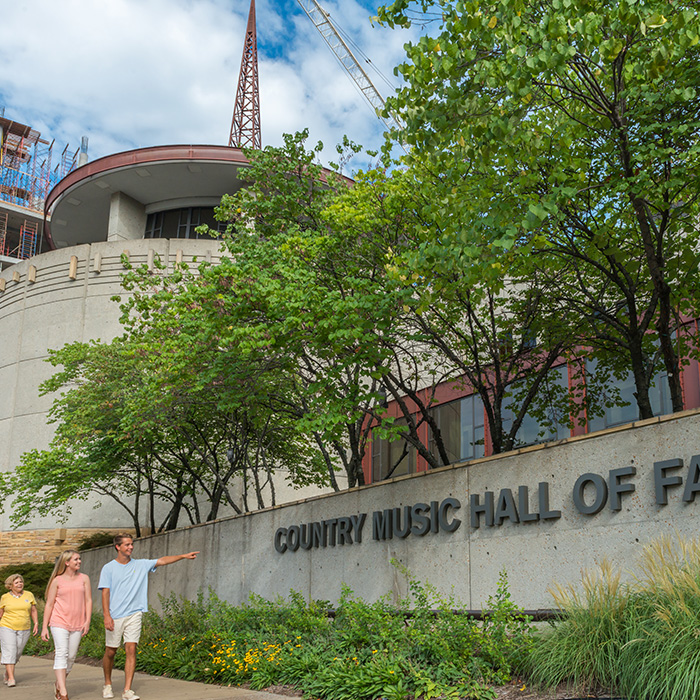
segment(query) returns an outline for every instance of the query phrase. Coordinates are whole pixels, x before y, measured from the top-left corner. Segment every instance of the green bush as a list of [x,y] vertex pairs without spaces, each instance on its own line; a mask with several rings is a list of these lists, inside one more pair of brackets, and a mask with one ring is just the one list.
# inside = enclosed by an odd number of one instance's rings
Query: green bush
[[[105,645],[104,626],[102,614],[94,613],[91,619],[91,626],[88,634],[82,638],[79,649],[79,655],[85,656],[97,659],[103,657]],[[30,637],[24,652],[26,654],[39,656],[47,654],[53,651],[53,641],[43,642],[38,635],[35,637]],[[123,650],[120,650],[117,655],[118,661],[123,668]],[[43,604],[39,604],[40,623],[43,612]]]
[[80,540],[80,543],[77,548],[78,551],[82,551],[113,544],[114,533],[106,532],[103,531],[90,534]]
[[147,614],[137,667],[147,672],[235,685],[246,683],[256,690],[277,684],[292,684],[306,695],[327,700],[363,700],[381,697],[390,700],[406,700],[411,697],[488,699],[496,696],[486,683],[508,680],[516,663],[520,663],[530,649],[529,623],[507,594],[507,581],[503,575],[496,595],[491,601],[492,615],[483,626],[453,611],[460,606],[450,597],[444,598],[431,586],[417,581],[405,569],[411,595],[392,604],[387,596],[371,604],[359,599],[348,587],[343,587],[334,618],[329,617],[330,603],[323,601],[306,602],[301,594],[292,591],[288,600],[269,601],[253,595],[245,605],[233,606],[219,600],[213,593],[188,601],[171,597],[162,601],[162,615]]
[[45,590],[54,567],[54,562],[44,562],[42,563],[29,563],[5,566],[0,569],[0,594],[5,593],[4,584],[5,579],[12,574],[20,574],[24,579],[25,589],[33,593],[35,597],[43,599],[45,594]]
[[[495,693],[487,684],[509,678],[515,662],[529,650],[528,626],[520,611],[510,602],[504,575],[492,603],[493,615],[483,626],[453,610],[461,606],[450,597],[444,598],[430,585],[419,583],[405,570],[411,595],[391,605],[388,596],[374,603],[365,602],[344,586],[334,618],[329,615],[331,605],[326,601],[306,601],[300,593],[292,592],[288,599],[267,600],[254,595],[243,605],[234,606],[218,599],[211,591],[206,596],[200,593],[194,601],[174,598],[161,599],[162,613],[146,613],[137,660],[137,670],[159,675],[224,684],[247,684],[255,690],[278,684],[293,685],[308,697],[321,697],[325,700],[408,700],[412,698],[493,700]],[[105,648],[102,616],[95,614],[89,635],[82,640],[78,654],[100,658]],[[32,639],[27,653],[47,653],[53,645]],[[123,655],[120,650],[115,665],[123,668]]]
[[537,639],[528,660],[528,674],[534,682],[551,687],[565,681],[581,690],[590,690],[600,685],[613,689],[620,694],[638,700],[685,700],[700,695],[700,647],[697,629],[700,616],[700,541],[663,537],[646,547],[639,562],[643,574],[630,584],[621,584],[620,574],[604,561],[597,573],[585,572],[580,591],[572,586],[558,588],[553,592],[555,601],[564,614],[563,620],[552,623],[549,631]]

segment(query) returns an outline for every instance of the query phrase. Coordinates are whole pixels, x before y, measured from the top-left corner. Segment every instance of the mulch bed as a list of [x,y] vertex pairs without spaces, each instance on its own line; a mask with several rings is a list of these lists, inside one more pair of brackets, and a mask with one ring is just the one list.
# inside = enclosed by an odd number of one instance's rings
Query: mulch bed
[[498,700],[622,700],[626,700],[615,695],[611,695],[610,690],[602,688],[587,694],[563,684],[554,689],[548,690],[528,686],[526,682],[521,679],[514,679],[509,684],[496,688]]

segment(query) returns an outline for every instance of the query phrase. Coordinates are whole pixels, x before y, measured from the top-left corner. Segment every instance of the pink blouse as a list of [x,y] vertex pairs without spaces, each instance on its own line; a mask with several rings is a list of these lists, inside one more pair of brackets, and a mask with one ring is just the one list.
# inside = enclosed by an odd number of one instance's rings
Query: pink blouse
[[55,602],[48,626],[61,628],[70,631],[80,631],[86,622],[85,597],[85,574],[80,574],[72,579],[63,575],[56,577],[57,586]]

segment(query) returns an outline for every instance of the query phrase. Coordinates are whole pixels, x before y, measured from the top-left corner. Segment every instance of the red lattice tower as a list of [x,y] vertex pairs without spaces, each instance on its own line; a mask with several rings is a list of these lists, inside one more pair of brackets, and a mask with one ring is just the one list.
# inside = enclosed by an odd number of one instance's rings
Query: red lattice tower
[[255,8],[255,0],[251,0],[245,40],[229,141],[228,145],[235,147],[248,147],[261,150],[261,138],[257,46]]

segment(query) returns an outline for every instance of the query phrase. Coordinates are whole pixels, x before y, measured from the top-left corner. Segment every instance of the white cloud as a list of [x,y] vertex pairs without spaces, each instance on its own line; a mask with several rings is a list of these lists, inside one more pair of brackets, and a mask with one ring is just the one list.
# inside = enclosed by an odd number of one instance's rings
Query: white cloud
[[[82,135],[88,135],[91,159],[130,148],[172,143],[227,143],[239,70],[249,2],[218,0],[22,0],[3,7],[3,41],[0,45],[0,61],[4,67],[0,98],[7,117],[30,125],[58,143],[77,150]],[[280,145],[283,133],[309,128],[312,141],[322,140],[327,148],[323,157],[333,158],[333,147],[345,134],[371,148],[380,145],[383,129],[298,4],[291,1],[258,0],[257,15],[263,144]],[[334,19],[386,75],[403,56],[404,33],[370,26],[370,11],[354,0],[322,3]],[[385,96],[389,90],[378,78],[375,85]]]

